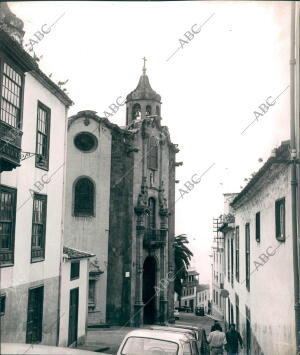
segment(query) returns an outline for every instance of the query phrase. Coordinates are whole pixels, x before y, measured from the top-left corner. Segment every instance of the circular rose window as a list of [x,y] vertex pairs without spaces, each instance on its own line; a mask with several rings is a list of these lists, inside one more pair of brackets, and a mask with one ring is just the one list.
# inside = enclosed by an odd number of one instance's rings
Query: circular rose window
[[82,132],[82,133],[77,134],[74,139],[74,143],[77,148],[83,152],[91,152],[95,150],[97,148],[98,142],[96,137],[90,133],[86,132]]

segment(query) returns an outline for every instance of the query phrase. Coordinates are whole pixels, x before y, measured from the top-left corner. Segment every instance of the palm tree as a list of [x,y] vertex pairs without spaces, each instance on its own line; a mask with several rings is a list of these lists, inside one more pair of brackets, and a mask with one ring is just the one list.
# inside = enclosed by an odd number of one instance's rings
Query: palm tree
[[187,275],[187,270],[190,264],[190,261],[193,255],[193,254],[187,246],[185,245],[189,243],[189,242],[186,235],[182,234],[174,237],[174,245],[175,267],[175,272],[174,289],[177,294],[181,297],[182,285],[182,279],[184,279]]

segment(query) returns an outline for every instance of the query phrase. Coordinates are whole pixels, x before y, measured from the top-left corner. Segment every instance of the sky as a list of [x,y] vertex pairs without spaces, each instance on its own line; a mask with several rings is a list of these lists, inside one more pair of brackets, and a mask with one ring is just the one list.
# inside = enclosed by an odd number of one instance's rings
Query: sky
[[[240,192],[246,183],[245,179],[260,168],[270,154],[272,149],[280,145],[281,141],[289,139],[289,94],[290,2],[221,1],[113,2],[90,1],[44,2],[9,2],[10,9],[24,21],[24,46],[29,49],[32,42],[35,54],[40,58],[39,66],[55,83],[68,80],[64,87],[75,104],[69,110],[70,116],[82,110],[95,110],[101,117],[119,97],[123,98],[136,87],[143,68],[143,56],[147,58],[146,65],[151,87],[162,96],[162,124],[169,127],[172,142],[179,145],[178,162],[183,162],[182,166],[176,168],[176,179],[180,181],[176,186],[176,234],[188,234],[190,248],[194,254],[191,265],[200,273],[200,282],[208,282],[210,278],[210,255],[213,236],[212,219],[223,213],[223,193]],[[117,124],[125,126],[125,104],[109,120]],[[194,185],[189,183],[194,175],[194,182],[201,176],[200,182]],[[46,33],[43,38],[39,33],[43,27]]]

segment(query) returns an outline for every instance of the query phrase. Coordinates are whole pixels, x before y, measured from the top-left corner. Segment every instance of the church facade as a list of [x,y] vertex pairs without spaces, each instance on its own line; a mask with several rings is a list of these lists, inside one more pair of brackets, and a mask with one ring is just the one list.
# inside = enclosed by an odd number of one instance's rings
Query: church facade
[[[127,96],[126,105],[126,127],[120,127],[99,116],[94,111],[83,111],[69,118],[68,133],[65,224],[65,245],[95,254],[95,258],[91,260],[89,274],[89,324],[141,325],[145,323],[164,322],[173,318],[173,284],[174,260],[173,247],[175,216],[175,156],[178,151],[177,146],[172,143],[167,127],[161,125],[161,97],[151,88],[145,67],[136,89]],[[167,280],[162,287],[157,287],[163,281]]]
[[[151,88],[145,67],[136,89],[127,96],[126,103],[126,118],[127,130],[131,134],[126,136],[126,143],[120,144],[124,137],[120,133],[113,134],[112,143],[109,238],[108,255],[107,323],[127,325],[141,325],[167,321],[173,319],[173,284],[172,277],[174,270],[174,254],[173,249],[175,214],[175,156],[178,151],[177,146],[171,142],[168,128],[161,125],[161,97]],[[164,287],[157,287],[163,283]]]

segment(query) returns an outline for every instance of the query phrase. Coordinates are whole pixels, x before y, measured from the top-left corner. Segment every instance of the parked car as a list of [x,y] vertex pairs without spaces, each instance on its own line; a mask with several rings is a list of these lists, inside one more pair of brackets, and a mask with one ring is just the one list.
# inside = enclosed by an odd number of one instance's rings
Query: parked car
[[177,325],[172,324],[172,326],[151,326],[150,329],[159,330],[163,330],[167,331],[185,333],[191,335],[197,342],[198,349],[198,353],[202,355],[209,355],[209,346],[207,341],[206,334],[205,330],[200,327],[184,325],[185,324],[175,324]]
[[175,309],[174,312],[174,316],[175,320],[179,320],[179,313],[178,309]]
[[176,328],[173,324],[170,326],[151,326],[150,329],[160,331],[160,330],[165,331],[173,332],[184,333],[188,334],[193,337],[193,338],[197,340],[198,339],[197,334],[197,332],[192,329],[184,328],[185,327],[176,326]]
[[188,313],[192,312],[191,308],[187,306],[182,307],[184,308],[184,312]]
[[200,355],[197,342],[194,337],[186,333],[149,329],[137,329],[139,330],[134,330],[128,333],[123,340],[118,350],[117,355],[143,355],[141,354],[150,355]]
[[202,306],[198,307],[196,307],[195,312],[196,315],[198,316],[202,316],[206,315],[204,313],[204,307]]
[[178,311],[180,312],[184,312],[185,311],[185,307],[183,306],[179,306],[181,307],[177,307]]
[[[91,355],[96,353],[86,350],[80,350],[72,348],[51,346],[35,344],[15,343],[1,343],[1,354],[27,354],[25,355],[34,354],[51,354],[55,355],[59,354],[74,355]],[[104,353],[99,353],[97,354],[108,355]]]

